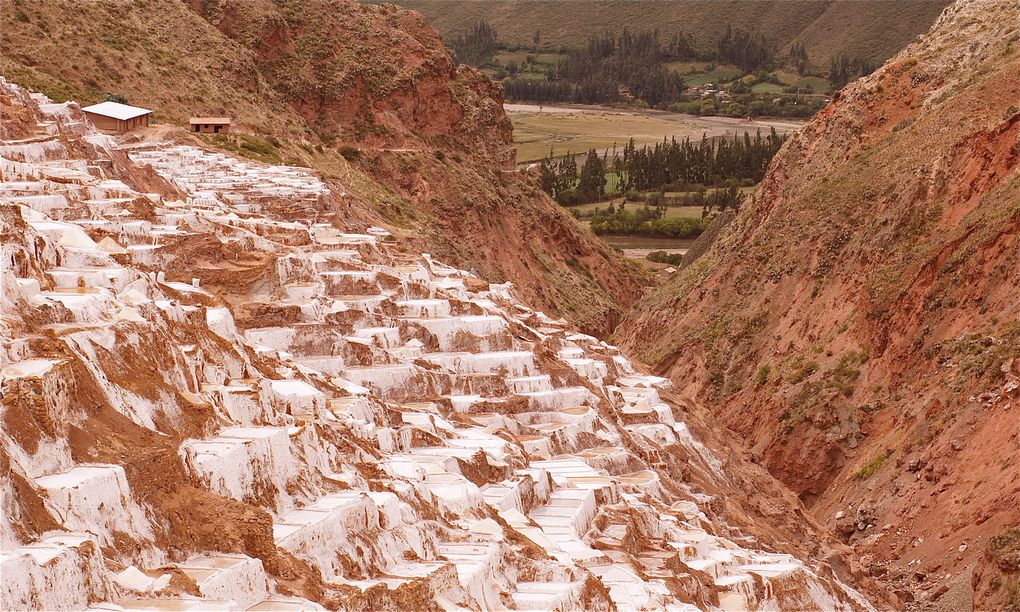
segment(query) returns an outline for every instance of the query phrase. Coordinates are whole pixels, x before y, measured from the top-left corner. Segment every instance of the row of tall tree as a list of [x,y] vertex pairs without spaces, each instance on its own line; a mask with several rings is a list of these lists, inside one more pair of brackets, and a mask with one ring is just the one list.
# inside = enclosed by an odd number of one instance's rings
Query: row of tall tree
[[563,102],[586,104],[601,104],[614,102],[619,99],[619,89],[616,82],[600,78],[586,78],[576,83],[563,80],[544,80],[517,78],[508,78],[503,81],[506,97],[511,100],[525,100],[548,103]]
[[607,158],[605,153],[601,158],[595,149],[590,149],[587,153],[583,165],[578,169],[576,156],[571,153],[557,159],[550,156],[542,160],[539,166],[542,188],[559,202],[566,205],[599,201],[605,198],[607,182]]
[[[689,54],[694,50],[689,38],[676,34],[666,45],[661,41],[657,30],[635,32],[626,28],[619,34],[608,31],[590,36],[583,47],[570,51],[547,76],[550,80],[564,80],[577,84],[576,94],[582,95],[598,91],[604,96],[613,97],[611,91],[619,85],[624,85],[633,97],[643,100],[653,106],[661,106],[677,100],[683,94],[684,84],[682,77],[664,66],[666,62],[678,59],[678,54]],[[592,85],[601,82],[601,87]]]
[[475,23],[465,32],[454,38],[450,45],[458,62],[477,67],[481,66],[493,56],[498,48],[497,31],[492,25],[482,20]]
[[774,60],[775,46],[764,34],[735,29],[728,25],[725,33],[718,43],[718,51],[720,59],[736,66],[746,73],[750,73],[770,67]]
[[830,62],[829,79],[833,89],[840,89],[850,81],[869,74],[875,70],[877,66],[871,58],[859,55],[851,56],[844,53],[840,53],[832,58]]
[[692,142],[689,137],[679,142],[676,138],[653,145],[636,148],[632,139],[625,147],[621,156],[614,155],[612,169],[621,177],[620,182],[622,190],[644,190],[659,189],[669,185],[694,185],[719,186],[733,179],[745,180],[755,183],[761,180],[769,162],[787,138],[772,129],[764,136],[759,129],[753,136],[746,131],[741,135],[734,134],[731,138],[709,139],[703,136],[700,142]]
[[559,158],[547,157],[539,165],[543,189],[562,204],[588,203],[604,199],[606,195],[607,176],[614,175],[616,192],[661,190],[686,191],[693,186],[729,186],[735,181],[755,183],[761,180],[769,162],[787,138],[773,130],[763,135],[759,130],[753,137],[748,132],[728,138],[710,139],[705,136],[698,142],[673,138],[656,144],[637,147],[632,138],[622,151],[607,151],[601,156],[593,149],[589,150],[582,166],[578,168],[576,156],[571,154]]
[[789,53],[789,57],[799,75],[803,76],[806,74],[810,66],[809,58],[805,46],[801,43],[793,43],[790,48]]

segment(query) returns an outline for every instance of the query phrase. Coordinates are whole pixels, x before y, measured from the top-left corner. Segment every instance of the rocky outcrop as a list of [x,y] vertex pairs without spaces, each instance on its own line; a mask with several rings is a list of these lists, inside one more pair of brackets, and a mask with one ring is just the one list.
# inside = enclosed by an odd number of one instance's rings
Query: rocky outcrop
[[437,34],[419,14],[389,5],[366,5],[350,0],[306,0],[285,9],[267,0],[228,0],[212,3],[194,0],[188,4],[213,26],[252,53],[260,72],[307,124],[323,137],[357,142],[371,148],[438,148],[512,163],[511,126],[501,108],[502,98],[497,86],[476,71],[456,65]]
[[[1017,479],[1020,420],[1016,417],[1020,260],[1018,256],[1020,173],[1020,54],[1020,3],[961,0],[946,10],[930,31],[873,74],[848,86],[780,151],[753,197],[710,250],[637,308],[618,333],[618,341],[677,383],[685,396],[710,406],[714,415],[746,442],[755,457],[802,496],[818,517],[866,556],[876,572],[932,600],[982,552],[989,538],[1020,522]],[[997,593],[981,595],[984,605],[1000,605],[1009,589],[1004,585]]]

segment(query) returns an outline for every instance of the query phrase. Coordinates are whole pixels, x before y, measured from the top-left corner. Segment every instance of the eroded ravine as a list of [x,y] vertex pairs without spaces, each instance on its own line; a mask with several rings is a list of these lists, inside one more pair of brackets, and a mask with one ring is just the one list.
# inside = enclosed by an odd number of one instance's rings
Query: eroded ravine
[[660,375],[671,378],[681,396],[707,410],[746,445],[753,458],[797,493],[820,523],[855,549],[873,575],[915,607],[994,609],[1018,605],[1016,541],[1020,520],[1020,420],[1016,415],[1020,373],[1020,268],[1017,203],[1020,199],[1020,62],[1017,54],[1020,2],[960,0],[946,9],[933,27],[872,74],[851,83],[780,149],[759,186],[711,247],[636,307],[617,331],[614,340]]

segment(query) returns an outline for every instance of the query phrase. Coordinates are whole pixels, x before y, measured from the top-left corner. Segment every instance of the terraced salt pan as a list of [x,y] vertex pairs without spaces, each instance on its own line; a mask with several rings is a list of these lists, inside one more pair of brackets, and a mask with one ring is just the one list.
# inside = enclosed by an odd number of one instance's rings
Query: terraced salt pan
[[449,317],[452,312],[449,300],[443,299],[417,299],[413,300],[401,300],[396,303],[401,314],[408,317],[425,318]]
[[503,573],[501,566],[501,547],[494,543],[448,543],[439,544],[438,551],[441,556],[454,564],[460,582],[470,596],[484,609],[499,609],[503,607],[496,584]]
[[477,353],[458,352],[446,353],[430,353],[423,358],[458,374],[494,374],[502,371],[511,376],[523,376],[528,375],[536,369],[534,361],[534,354],[528,351],[495,351],[497,352]]
[[114,532],[123,532],[143,542],[153,540],[152,531],[143,511],[133,500],[124,470],[120,465],[79,465],[66,472],[35,478],[35,485],[46,491],[48,508],[52,509],[60,522],[68,530],[93,531],[104,546],[114,542]]
[[409,507],[390,492],[341,492],[322,497],[313,503],[285,514],[272,526],[276,545],[312,562],[323,571],[325,580],[344,581],[344,565],[337,553],[342,550],[349,562],[366,565],[373,561],[384,568],[402,565],[408,552],[420,558],[427,558],[435,554],[435,535],[421,528]]
[[340,296],[351,292],[351,288],[360,286],[361,287],[371,286],[375,288],[376,276],[376,272],[372,271],[348,270],[341,270],[339,271],[326,271],[318,273],[325,285],[326,289],[328,295]]
[[136,274],[126,269],[118,267],[111,267],[107,268],[82,268],[78,269],[64,268],[53,268],[48,273],[53,280],[56,288],[77,288],[82,286],[104,288],[117,292],[124,288],[128,283],[137,278]]
[[450,447],[467,449],[476,452],[480,450],[492,457],[497,459],[501,459],[506,455],[508,444],[506,440],[497,436],[488,433],[480,429],[459,429],[455,431],[458,437],[447,439],[447,443]]
[[581,376],[598,385],[601,385],[604,379],[609,375],[608,367],[604,361],[591,358],[573,358],[565,360],[567,364],[577,372]]
[[37,139],[21,142],[10,142],[0,144],[0,156],[15,161],[31,164],[60,158],[66,155],[66,151],[60,141],[51,139],[45,140]]
[[205,440],[188,440],[181,446],[181,452],[191,471],[203,481],[210,490],[227,497],[258,503],[258,498],[266,493],[266,485],[271,486],[274,491],[272,502],[275,508],[282,508],[290,501],[286,493],[288,486],[306,466],[295,456],[292,447],[292,438],[302,430],[298,427],[236,427],[223,430],[216,437]]
[[[654,580],[645,581],[630,569],[621,565],[592,565],[588,568],[608,587],[611,598],[618,608],[630,610],[663,608],[670,595],[669,589],[662,581]],[[692,607],[695,611],[698,607]]]
[[[83,229],[77,225],[47,219],[29,220],[29,225],[37,232],[60,246],[70,249],[80,249],[100,253],[97,243],[91,239]],[[39,219],[38,214],[35,218]]]
[[551,611],[574,610],[582,608],[582,592],[584,583],[580,581],[572,581],[570,582],[519,582],[511,596],[515,608],[520,610]]
[[327,609],[314,602],[300,598],[274,596],[242,609],[235,601],[198,598],[122,599],[116,603],[102,603],[89,607],[88,611],[117,612],[236,612],[243,609],[248,612],[323,612]]
[[463,315],[454,317],[411,318],[407,320],[417,326],[425,328],[437,338],[440,351],[451,351],[454,347],[454,341],[459,334],[466,334],[483,339],[488,339],[508,332],[508,325],[506,320],[501,317],[493,315]]
[[381,348],[392,348],[400,345],[400,332],[399,328],[393,327],[369,327],[360,329],[354,331],[354,337],[358,338],[371,340],[375,345]]
[[582,405],[588,405],[596,403],[597,399],[586,387],[563,387],[545,391],[526,392],[519,394],[528,399],[532,408],[539,410],[561,410]]
[[325,408],[326,399],[323,393],[308,383],[301,380],[274,380],[270,382],[271,391],[278,401],[294,410],[302,410],[313,414],[318,410]]
[[241,609],[248,609],[252,606],[265,600],[269,595],[269,583],[261,560],[242,555],[215,554],[194,556],[178,566],[182,572],[195,582],[202,596],[206,598],[233,602]]
[[8,364],[0,370],[0,381],[18,378],[35,377],[41,377],[51,370],[54,366],[62,362],[62,360],[39,358],[35,358]]
[[421,481],[437,503],[438,508],[442,511],[462,515],[472,516],[485,507],[485,502],[480,493],[478,486],[460,474],[450,473],[440,473],[436,474],[426,474]]
[[40,194],[38,195],[12,196],[6,197],[7,200],[16,203],[21,204],[34,210],[50,216],[57,214],[67,208],[69,203],[68,198],[62,194]]
[[417,377],[417,372],[412,364],[399,364],[395,365],[385,365],[344,368],[343,377],[354,383],[371,388],[382,394],[391,393],[408,386]]
[[63,533],[50,536],[38,542],[10,550],[0,551],[0,610],[78,610],[86,608],[92,596],[106,597],[109,591],[104,567],[97,540],[89,534],[79,533]]
[[547,534],[558,533],[569,533],[575,536],[584,535],[596,513],[596,501],[594,492],[587,489],[575,489],[559,488],[551,494],[546,505],[532,510],[529,515]]
[[511,377],[506,380],[508,388],[511,392],[520,394],[527,393],[548,392],[553,390],[550,374],[541,374],[533,376]]
[[[313,175],[305,169],[283,166],[263,166],[219,153],[210,153],[187,144],[149,149],[135,149],[128,154],[135,163],[150,165],[158,172],[184,191],[212,191],[224,197],[230,196],[242,204],[252,198],[259,199],[266,196],[298,199],[315,198],[329,193],[329,189]],[[210,178],[220,172],[222,177]]]

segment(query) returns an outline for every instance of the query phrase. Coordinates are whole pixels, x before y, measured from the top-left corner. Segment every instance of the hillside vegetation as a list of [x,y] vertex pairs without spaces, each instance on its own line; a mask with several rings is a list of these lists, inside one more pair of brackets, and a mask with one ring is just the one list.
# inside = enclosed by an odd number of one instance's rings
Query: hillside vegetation
[[987,567],[972,581],[965,567],[989,562],[988,540],[1020,523],[1020,422],[1015,415],[1020,376],[1018,313],[1020,309],[1020,170],[1020,2],[961,1],[946,10],[929,33],[873,74],[851,84],[780,150],[755,192],[706,253],[685,260],[686,267],[634,311],[617,338],[681,387],[692,400],[704,403],[751,448],[754,457],[803,497],[819,518],[873,563],[873,573],[905,585],[911,572],[932,600],[951,589],[974,599],[974,609],[1000,609],[1016,592],[1016,563]]
[[540,35],[540,45],[548,49],[581,46],[588,36],[607,30],[657,30],[667,38],[676,33],[687,33],[701,46],[713,45],[729,25],[766,34],[785,50],[795,43],[803,44],[816,66],[827,67],[830,58],[842,51],[852,55],[869,55],[880,61],[890,56],[927,29],[949,1],[943,0],[643,0],[639,3],[628,0],[540,1],[528,0],[400,0],[400,4],[419,11],[448,39],[460,33],[471,23],[484,19],[493,25],[505,42],[528,47],[533,46],[536,30]]

